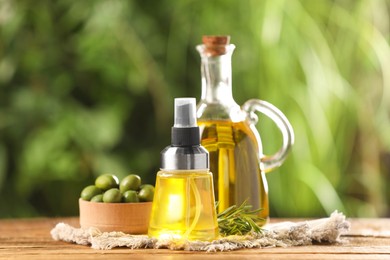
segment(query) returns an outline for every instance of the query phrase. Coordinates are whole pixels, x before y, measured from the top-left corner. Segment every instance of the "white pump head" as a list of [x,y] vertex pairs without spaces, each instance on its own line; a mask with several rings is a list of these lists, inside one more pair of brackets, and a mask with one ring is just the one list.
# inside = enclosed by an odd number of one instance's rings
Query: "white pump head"
[[174,112],[175,116],[174,125],[171,129],[171,145],[166,147],[161,153],[161,169],[178,170],[207,169],[209,168],[209,155],[206,149],[200,145],[200,133],[198,125],[197,127],[196,110],[196,98],[175,98],[174,107]]
[[196,99],[194,98],[175,98],[174,118],[174,127],[177,128],[182,128],[197,127],[196,112]]

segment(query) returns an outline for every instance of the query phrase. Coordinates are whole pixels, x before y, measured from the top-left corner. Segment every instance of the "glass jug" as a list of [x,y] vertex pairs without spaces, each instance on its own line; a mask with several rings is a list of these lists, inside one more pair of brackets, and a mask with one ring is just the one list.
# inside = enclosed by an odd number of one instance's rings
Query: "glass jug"
[[[231,79],[231,57],[235,48],[234,44],[229,44],[229,36],[203,36],[203,44],[196,46],[201,57],[202,95],[197,107],[197,114],[201,137],[201,144],[208,150],[210,158],[210,170],[213,174],[215,197],[219,204],[218,213],[233,205],[238,205],[246,200],[255,209],[261,208],[259,216],[265,220],[258,223],[263,226],[269,217],[268,187],[265,173],[273,170],[281,165],[289,152],[294,141],[294,135],[293,130],[288,120],[279,109],[267,102],[256,99],[250,99],[240,107],[233,99]],[[273,155],[264,155],[260,136],[256,128],[257,118],[256,112],[263,113],[275,122],[282,133],[283,141],[282,147]]]

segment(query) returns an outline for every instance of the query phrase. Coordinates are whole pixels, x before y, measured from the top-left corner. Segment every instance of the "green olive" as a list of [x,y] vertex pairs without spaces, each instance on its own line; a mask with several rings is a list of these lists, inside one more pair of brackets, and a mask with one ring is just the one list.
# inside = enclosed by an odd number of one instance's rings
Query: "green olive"
[[94,196],[102,193],[101,189],[100,189],[94,185],[90,185],[86,187],[82,190],[82,191],[80,195],[81,199],[88,201],[90,201],[93,196],[94,198]]
[[92,197],[90,201],[93,202],[103,202],[103,194],[97,194],[99,195],[94,195],[96,196]]
[[149,189],[153,189],[154,192],[154,186],[150,184],[142,184],[139,189],[141,190],[141,189],[145,188]]
[[129,190],[125,191],[122,195],[122,201],[128,203],[135,203],[139,202],[139,199],[137,195],[137,192],[133,190]]
[[140,176],[133,174],[131,174],[122,179],[122,180],[120,183],[120,191],[123,193],[128,190],[130,190],[137,191],[139,188],[141,184],[141,180]]
[[118,188],[119,182],[118,183],[118,179],[115,175],[109,174],[105,174],[96,178],[95,182],[95,186],[99,188],[104,191],[108,190],[112,188]]
[[153,186],[149,184],[145,184],[144,186],[143,184],[138,194],[139,200],[142,202],[149,202],[153,201],[154,193],[154,188]]
[[112,188],[104,192],[103,197],[103,202],[108,203],[117,203],[121,202],[122,196],[118,188]]

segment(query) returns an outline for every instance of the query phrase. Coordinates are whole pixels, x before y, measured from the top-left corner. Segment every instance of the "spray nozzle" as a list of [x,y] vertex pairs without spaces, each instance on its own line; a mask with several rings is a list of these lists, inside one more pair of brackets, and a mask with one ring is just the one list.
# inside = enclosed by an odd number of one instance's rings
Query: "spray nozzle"
[[174,113],[175,117],[174,122],[174,126],[172,127],[171,142],[172,146],[180,146],[182,147],[187,146],[200,145],[199,128],[197,125],[196,112],[196,98],[175,98],[174,107]]
[[177,128],[182,128],[197,127],[196,114],[196,102],[195,98],[175,98],[175,104],[174,102],[175,108],[174,113],[175,117],[174,122],[174,127]]
[[206,149],[200,145],[200,130],[197,124],[195,98],[175,98],[174,107],[174,125],[171,129],[171,145],[165,148],[161,153],[161,169],[184,169],[188,170],[193,169],[209,169],[209,162],[208,153]]

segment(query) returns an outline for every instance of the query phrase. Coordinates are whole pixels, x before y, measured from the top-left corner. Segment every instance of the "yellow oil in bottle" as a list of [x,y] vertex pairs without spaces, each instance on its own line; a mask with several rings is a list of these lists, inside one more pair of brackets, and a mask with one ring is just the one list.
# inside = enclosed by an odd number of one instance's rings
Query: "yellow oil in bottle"
[[215,208],[215,200],[213,191],[212,174],[207,170],[160,170],[157,174],[154,199],[148,233],[149,236],[161,239],[168,238],[173,239],[206,240],[210,241],[218,238],[219,234]]
[[[198,119],[198,123],[201,133],[201,145],[208,150],[210,158],[210,170],[213,174],[215,198],[219,203],[218,212],[220,212],[232,205],[238,205],[246,200],[252,205],[253,209],[261,208],[259,216],[266,220],[269,216],[268,193],[268,187],[265,177],[265,173],[260,170],[259,155],[258,139],[248,125],[244,122],[237,122],[218,120],[206,120]],[[260,225],[265,224],[265,221],[260,221]]]

